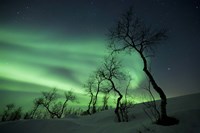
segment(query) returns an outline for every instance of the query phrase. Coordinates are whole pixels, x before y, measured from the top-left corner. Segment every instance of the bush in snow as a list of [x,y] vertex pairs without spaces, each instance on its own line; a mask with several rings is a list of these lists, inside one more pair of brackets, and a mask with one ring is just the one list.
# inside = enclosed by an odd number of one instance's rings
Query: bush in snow
[[18,120],[22,117],[22,108],[21,107],[15,108],[15,105],[13,104],[7,104],[4,110],[2,115],[1,116],[1,121],[5,121]]

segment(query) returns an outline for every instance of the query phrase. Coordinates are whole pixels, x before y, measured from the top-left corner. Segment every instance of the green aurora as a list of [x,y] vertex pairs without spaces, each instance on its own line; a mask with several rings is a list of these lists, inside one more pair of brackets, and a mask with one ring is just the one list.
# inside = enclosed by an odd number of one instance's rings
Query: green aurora
[[[90,74],[91,74],[100,66],[103,59],[108,53],[106,46],[107,42],[105,37],[67,37],[58,32],[52,31],[46,31],[34,29],[1,26],[0,29],[0,80],[1,102],[1,106],[2,106],[10,102],[15,102],[20,104],[18,105],[28,105],[38,95],[43,91],[48,91],[55,87],[61,90],[71,90],[76,93],[81,102],[77,106],[86,106],[89,99],[84,90],[83,85],[87,80]],[[121,59],[124,67],[124,71],[130,73],[132,77],[131,88],[133,90],[139,87],[144,78],[143,72],[141,71],[142,65],[140,58],[136,55],[128,55],[122,54],[120,59]],[[136,98],[135,101],[140,102],[142,98]]]

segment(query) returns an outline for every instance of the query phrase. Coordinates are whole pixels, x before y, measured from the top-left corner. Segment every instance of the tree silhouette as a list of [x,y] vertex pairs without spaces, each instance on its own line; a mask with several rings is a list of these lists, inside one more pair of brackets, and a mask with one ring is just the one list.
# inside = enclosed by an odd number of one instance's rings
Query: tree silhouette
[[133,52],[131,51],[136,51],[136,52],[141,58],[143,62],[143,70],[149,79],[153,88],[159,95],[161,99],[160,110],[161,117],[160,118],[157,122],[160,124],[170,123],[174,123],[174,119],[171,118],[167,116],[166,106],[167,104],[167,99],[165,94],[163,90],[159,87],[151,73],[148,69],[148,65],[147,58],[153,56],[154,56],[155,52],[154,50],[157,43],[158,44],[161,40],[166,39],[166,30],[164,29],[159,30],[155,30],[150,27],[146,26],[139,18],[133,15],[132,8],[130,8],[126,13],[122,15],[116,26],[111,29],[110,30],[109,34],[108,34],[110,42],[109,47],[112,51],[112,53],[124,51]]
[[42,97],[37,99],[37,102],[38,104],[43,106],[49,113],[51,117],[51,118],[58,117],[56,118],[61,118],[64,112],[67,105],[67,102],[71,101],[72,102],[76,101],[76,99],[77,99],[75,95],[70,91],[65,92],[65,99],[63,103],[59,102],[56,102],[57,98],[58,100],[57,89],[53,89],[53,90],[49,92],[45,92],[41,93],[44,95]]
[[115,111],[116,117],[117,115],[118,122],[120,122],[123,120],[120,117],[120,102],[123,96],[117,87],[116,82],[117,81],[119,81],[125,79],[125,75],[120,71],[121,65],[121,64],[117,59],[115,56],[112,55],[110,56],[106,58],[105,57],[105,61],[100,69],[97,71],[100,76],[101,77],[106,80],[104,82],[106,81],[109,82],[110,86],[107,88],[111,88],[110,91],[113,90],[117,93],[119,97],[118,97],[116,106]]
[[88,105],[88,107],[85,113],[88,114],[92,115],[91,114],[91,105],[94,98],[94,91],[93,93],[94,81],[95,83],[93,76],[90,76],[87,82],[84,86],[84,88],[88,88],[87,89],[86,91],[90,98]]
[[[90,76],[87,82],[84,86],[84,87],[88,89],[86,90],[87,94],[90,96],[90,100],[88,104],[88,108],[86,112],[89,114],[93,113],[91,114],[93,114],[97,112],[96,106],[98,98],[99,93],[101,88],[101,83],[102,83],[104,79],[101,77],[97,71],[95,71],[93,75]],[[91,106],[92,104],[92,108]]]
[[92,106],[93,104],[92,109],[92,113],[96,113],[96,104],[98,99],[98,95],[100,91],[101,83],[103,82],[104,78],[100,76],[98,72],[95,72],[95,82],[96,80],[95,84],[97,89],[93,99]]

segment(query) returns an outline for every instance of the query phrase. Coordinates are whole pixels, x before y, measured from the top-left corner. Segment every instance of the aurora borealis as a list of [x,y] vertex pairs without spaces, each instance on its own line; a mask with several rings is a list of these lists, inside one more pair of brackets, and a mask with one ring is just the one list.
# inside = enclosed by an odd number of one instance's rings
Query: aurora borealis
[[[1,90],[35,93],[39,93],[43,91],[47,91],[55,87],[62,90],[71,90],[79,95],[84,95],[85,93],[83,86],[90,74],[98,68],[104,57],[108,54],[105,45],[106,42],[99,38],[95,39],[82,39],[74,41],[74,40],[65,38],[59,39],[56,38],[57,34],[53,35],[39,31],[35,33],[24,30],[19,31],[19,30],[13,28],[11,29],[4,27],[0,30],[1,52],[0,58],[2,59],[1,62],[0,76],[1,80]],[[133,88],[139,85],[143,78],[140,73],[140,67],[141,63],[137,63],[133,68],[136,70],[133,72],[138,74],[133,75],[134,82],[132,84]],[[140,62],[139,58],[135,56],[134,60]],[[126,71],[132,71],[130,67],[127,66]],[[98,49],[98,52],[93,50]]]
[[[168,97],[176,96],[200,92],[199,87],[200,74],[198,70],[200,66],[198,57],[198,53],[200,38],[200,3],[196,0],[176,0],[172,1],[162,0],[118,0],[114,1],[104,0],[80,0],[76,1],[70,0],[21,0],[17,1],[13,0],[1,0],[0,3],[0,106],[13,102],[19,103],[21,106],[29,105],[32,100],[39,95],[41,91],[47,91],[55,87],[61,90],[71,90],[77,94],[80,99],[82,107],[88,101],[84,91],[83,84],[87,81],[88,77],[101,63],[104,57],[108,52],[106,47],[108,43],[106,36],[108,30],[125,10],[131,5],[133,5],[137,15],[143,19],[148,24],[160,28],[169,28],[169,38],[156,49],[156,57],[151,60],[153,73],[158,83],[166,93]],[[138,92],[145,78],[142,70],[142,63],[138,55],[125,53],[119,56],[123,64],[123,70],[130,73],[133,79],[131,83],[132,89]],[[140,102],[139,95],[134,101]]]

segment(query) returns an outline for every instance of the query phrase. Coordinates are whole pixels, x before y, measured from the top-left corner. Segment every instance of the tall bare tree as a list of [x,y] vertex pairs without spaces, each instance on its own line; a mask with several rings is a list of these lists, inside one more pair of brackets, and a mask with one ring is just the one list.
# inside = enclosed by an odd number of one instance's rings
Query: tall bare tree
[[99,75],[98,70],[96,73],[95,71],[95,76],[96,86],[97,90],[96,88],[96,92],[94,96],[93,103],[92,102],[93,106],[92,111],[94,113],[96,113],[96,104],[98,99],[98,95],[100,91],[101,85],[101,84],[104,80],[104,78]]
[[167,103],[167,99],[166,96],[164,92],[158,85],[150,71],[148,69],[148,63],[147,58],[151,56],[154,56],[155,52],[154,50],[156,45],[157,44],[162,40],[166,39],[167,38],[166,31],[165,29],[157,30],[152,29],[151,27],[145,25],[139,18],[134,15],[131,8],[126,12],[126,13],[122,15],[120,19],[117,23],[116,26],[111,29],[108,35],[111,42],[110,43],[109,47],[111,48],[112,52],[113,53],[117,52],[126,51],[130,52],[135,51],[141,58],[143,62],[143,70],[149,79],[154,89],[159,95],[161,99],[160,110],[161,118],[157,121],[160,123],[164,123],[172,120],[167,115],[166,107]]
[[95,82],[94,84],[95,81],[93,77],[94,76],[90,76],[87,82],[84,86],[84,88],[88,88],[87,89],[86,91],[90,98],[88,105],[88,108],[85,113],[88,114],[92,115],[91,114],[91,105],[93,101],[94,97],[94,93],[93,90],[94,86]]
[[105,79],[105,81],[109,82],[110,86],[107,88],[112,88],[109,90],[115,90],[113,91],[117,93],[119,97],[118,97],[116,106],[115,111],[116,117],[117,115],[118,122],[120,122],[123,120],[120,117],[120,102],[123,96],[119,90],[119,88],[117,88],[117,84],[116,81],[118,81],[119,83],[119,81],[124,79],[125,77],[125,75],[120,71],[121,65],[121,64],[117,59],[115,56],[111,55],[110,57],[106,58],[104,64],[103,62],[103,66],[98,70],[98,74],[101,75],[99,76]]
[[[87,113],[90,114],[92,113],[93,114],[97,112],[96,105],[98,100],[98,96],[101,88],[101,83],[103,82],[104,78],[99,75],[98,71],[95,71],[93,75],[90,76],[85,86],[84,84],[84,87],[88,89],[86,90],[90,97],[90,100],[88,106]],[[92,108],[91,106],[92,104]]]

